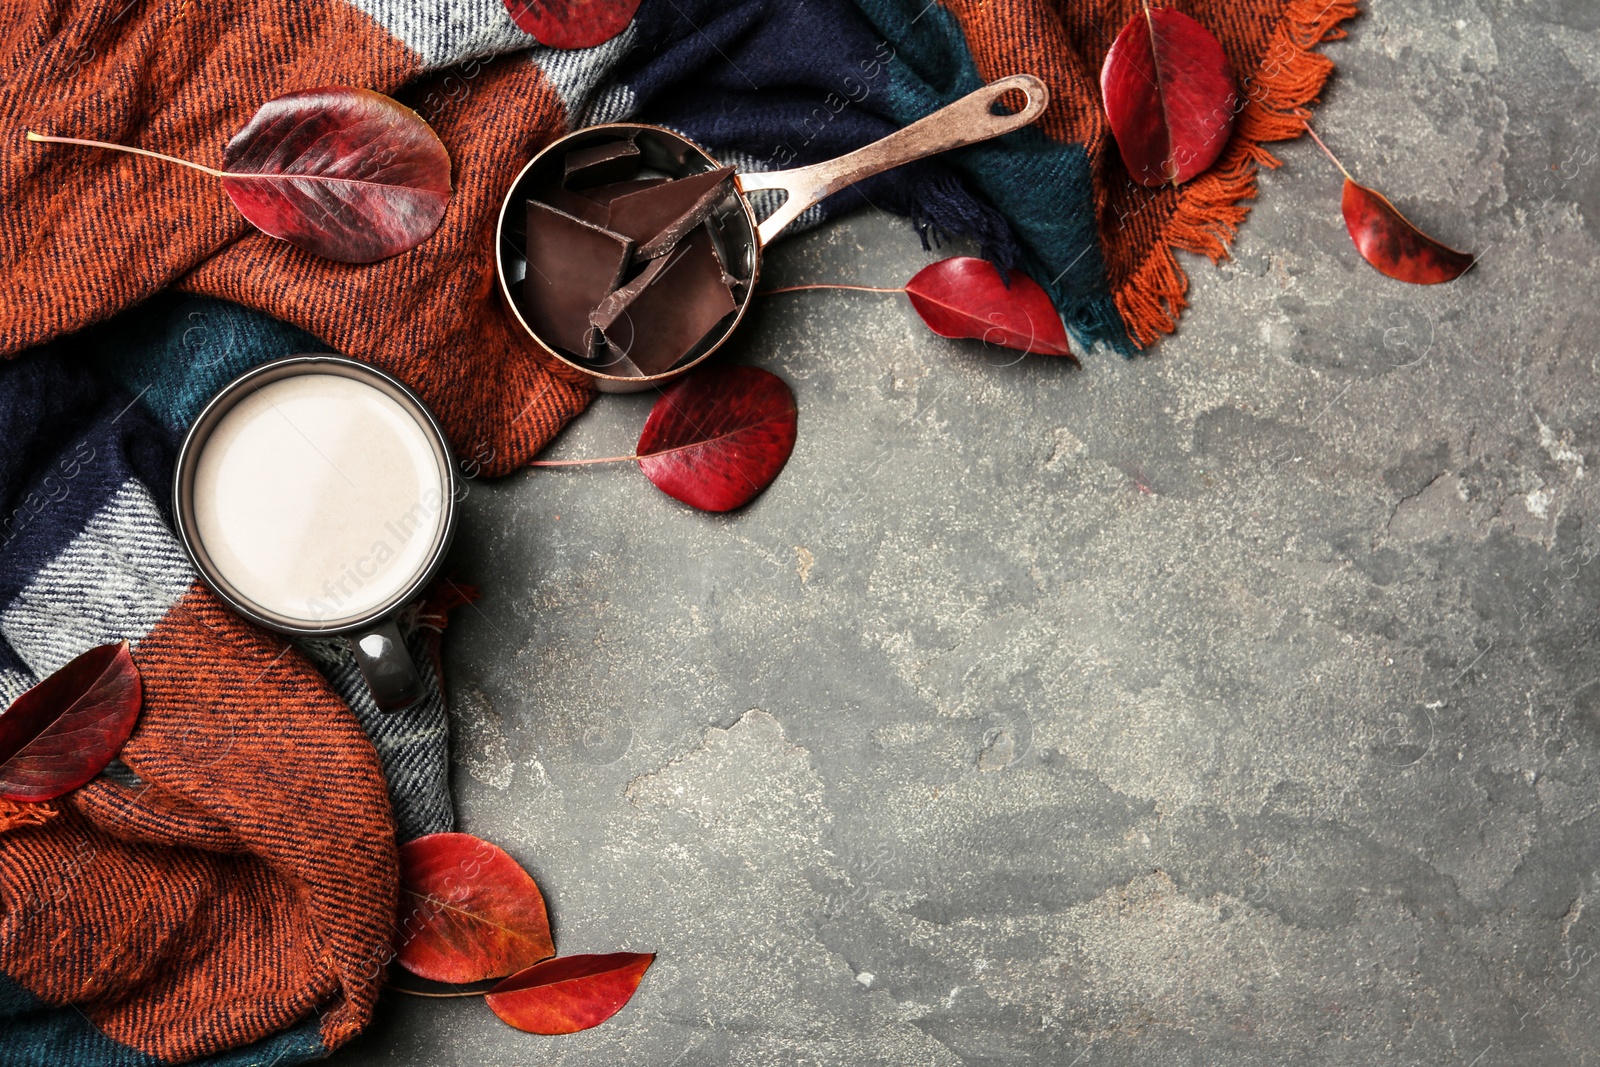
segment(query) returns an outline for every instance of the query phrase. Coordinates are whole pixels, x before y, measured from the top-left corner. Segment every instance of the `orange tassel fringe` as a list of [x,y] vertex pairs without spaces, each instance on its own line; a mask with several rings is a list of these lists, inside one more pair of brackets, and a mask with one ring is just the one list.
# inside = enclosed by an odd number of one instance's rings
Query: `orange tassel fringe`
[[57,814],[56,808],[50,803],[23,803],[0,799],[0,833],[15,829],[42,824]]
[[1150,255],[1114,294],[1115,303],[1136,342],[1142,349],[1176,328],[1178,319],[1186,305],[1187,276],[1173,254],[1176,249],[1205,255],[1214,263],[1228,257],[1228,248],[1250,208],[1242,202],[1256,196],[1258,167],[1276,168],[1282,164],[1261,145],[1299,137],[1310,114],[1307,105],[1315,100],[1334,68],[1333,61],[1313,50],[1320,44],[1347,36],[1338,24],[1358,13],[1358,0],[1294,0],[1278,25],[1263,60],[1241,88],[1246,103],[1237,116],[1231,143],[1211,169],[1182,188],[1177,206]]

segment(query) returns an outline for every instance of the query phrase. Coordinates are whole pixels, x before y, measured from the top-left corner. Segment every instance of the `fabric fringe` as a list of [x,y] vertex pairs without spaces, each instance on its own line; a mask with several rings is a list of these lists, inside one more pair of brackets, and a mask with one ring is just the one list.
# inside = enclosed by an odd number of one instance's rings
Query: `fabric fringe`
[[427,645],[435,673],[442,681],[444,674],[441,653],[443,632],[448,625],[451,611],[455,608],[472,604],[480,598],[478,586],[458,584],[452,577],[445,575],[435,580],[426,593],[423,601],[416,609],[414,624],[420,629],[428,630]]
[[440,633],[447,627],[450,613],[454,608],[471,604],[480,597],[478,586],[459,584],[450,577],[446,576],[435,581],[429,588],[417,609],[414,624]]
[[0,833],[15,829],[40,825],[57,815],[57,810],[52,803],[21,803],[0,798]]
[[996,264],[1003,274],[1018,266],[1022,258],[1022,249],[1006,218],[980,198],[976,197],[952,174],[936,173],[931,179],[918,183],[902,212],[909,216],[925,250],[930,251],[951,237],[969,239],[979,245],[980,255]]
[[1267,142],[1298,138],[1311,114],[1306,106],[1317,98],[1336,64],[1314,50],[1318,45],[1347,36],[1339,24],[1357,14],[1360,0],[1293,0],[1275,29],[1270,45],[1244,90],[1247,103],[1238,115],[1230,144],[1213,168],[1184,186],[1175,210],[1146,261],[1115,292],[1114,301],[1136,344],[1142,349],[1175,329],[1185,306],[1188,277],[1173,253],[1180,250],[1206,255],[1214,264],[1229,256],[1229,247],[1250,208],[1242,202],[1256,197],[1258,168],[1277,169],[1281,162],[1262,146]]

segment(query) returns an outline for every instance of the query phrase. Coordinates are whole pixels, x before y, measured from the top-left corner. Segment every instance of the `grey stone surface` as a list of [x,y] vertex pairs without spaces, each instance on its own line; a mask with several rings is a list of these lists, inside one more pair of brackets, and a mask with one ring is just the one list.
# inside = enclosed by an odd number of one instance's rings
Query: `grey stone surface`
[[[476,1002],[392,999],[339,1064],[1125,1065],[1574,1065],[1600,1060],[1600,661],[1600,496],[1588,467],[1600,445],[1596,228],[1600,215],[1600,9],[1587,0],[1376,2],[1332,53],[1343,67],[1318,123],[1348,164],[1443,238],[1484,253],[1478,269],[1450,287],[1406,288],[1362,264],[1338,216],[1339,175],[1308,143],[1286,146],[1227,265],[1193,264],[1192,307],[1178,336],[1138,360],[1089,353],[1082,368],[931,337],[900,298],[825,292],[768,299],[734,354],[784,375],[800,398],[800,443],[778,482],[745,512],[714,518],[675,504],[628,466],[531,473],[473,488],[455,560],[484,596],[448,633],[461,825],[510,849],[545,887],[563,952],[652,949],[661,954],[631,1006],[598,1030],[555,1040],[512,1032]],[[770,280],[900,284],[930,257],[899,220],[864,215],[793,241],[770,256]],[[551,451],[565,457],[628,452],[651,399],[603,398]]]

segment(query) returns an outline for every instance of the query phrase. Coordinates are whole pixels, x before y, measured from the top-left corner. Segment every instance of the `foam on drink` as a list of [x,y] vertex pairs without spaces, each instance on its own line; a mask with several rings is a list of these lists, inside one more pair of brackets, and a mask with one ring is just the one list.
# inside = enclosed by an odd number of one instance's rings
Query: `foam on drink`
[[207,440],[197,463],[193,492],[193,518],[205,553],[237,596],[303,625],[334,625],[363,616],[405,590],[430,561],[443,525],[447,478],[428,436],[407,408],[373,385],[334,373],[310,372],[272,382],[245,397],[223,416]]

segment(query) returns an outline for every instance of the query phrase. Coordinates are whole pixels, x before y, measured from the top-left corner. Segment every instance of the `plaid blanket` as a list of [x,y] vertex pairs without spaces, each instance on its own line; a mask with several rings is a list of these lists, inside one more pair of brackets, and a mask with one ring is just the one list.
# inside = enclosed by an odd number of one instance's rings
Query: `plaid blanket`
[[[398,840],[451,827],[444,705],[436,668],[424,704],[397,716],[379,716],[338,644],[290,643],[243,624],[199,585],[172,532],[168,490],[175,439],[216,387],[249,366],[293,351],[334,350],[373,362],[413,385],[437,412],[470,471],[503,475],[529,460],[590,399],[586,385],[519,342],[494,296],[491,233],[500,198],[521,164],[559,132],[592,122],[637,117],[676,128],[742,168],[771,169],[825,159],[877,138],[1000,75],[1030,70],[1051,84],[1053,103],[1040,127],[879,176],[807,213],[808,225],[866,203],[909,216],[927,240],[957,234],[1046,284],[1078,341],[1129,353],[1175,326],[1186,286],[1174,250],[1222,256],[1272,140],[1292,136],[1332,66],[1311,50],[1354,12],[1353,0],[1175,0],[1222,39],[1244,91],[1234,138],[1213,171],[1179,189],[1149,190],[1127,181],[1100,109],[1096,77],[1106,49],[1139,0],[645,0],[629,30],[601,47],[566,53],[537,47],[508,20],[499,0],[218,0],[201,8],[174,0],[0,0],[0,355],[0,563],[0,698],[7,699],[91,645],[128,638],[146,682],[146,709],[119,762],[89,785],[50,805],[0,805],[0,1062],[22,1064],[296,1063],[326,1055],[369,1022],[389,962]],[[250,230],[210,177],[124,155],[24,144],[23,129],[115,141],[218,165],[225,142],[267,98],[324,83],[364,86],[397,95],[434,125],[454,157],[456,195],[438,232],[413,252],[367,267],[328,263]],[[447,610],[470,592],[445,582],[405,620],[419,663],[432,664]]]

